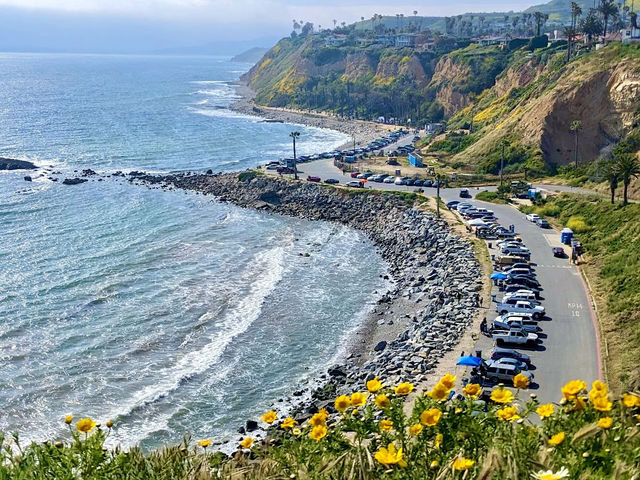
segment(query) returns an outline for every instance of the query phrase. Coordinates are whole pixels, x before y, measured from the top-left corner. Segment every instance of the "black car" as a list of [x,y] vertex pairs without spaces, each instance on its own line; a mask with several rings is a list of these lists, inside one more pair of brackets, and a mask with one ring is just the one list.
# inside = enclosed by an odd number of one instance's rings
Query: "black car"
[[530,366],[531,360],[529,356],[525,354],[519,352],[513,349],[496,347],[491,351],[491,360],[497,360],[503,358],[512,358],[525,363]]
[[515,276],[517,277],[508,278],[503,282],[507,285],[512,285],[517,284],[526,286],[524,288],[532,289],[530,288],[539,289],[540,288],[540,284],[537,280],[530,278],[522,276]]
[[452,209],[460,203],[459,201],[455,200],[453,201],[449,201],[451,202],[446,203],[446,206],[450,209]]
[[414,186],[422,186],[424,185],[424,181],[420,179],[416,179],[414,182]]
[[339,182],[339,180],[332,178],[328,178],[330,179],[326,179],[324,182],[328,184],[338,184]]

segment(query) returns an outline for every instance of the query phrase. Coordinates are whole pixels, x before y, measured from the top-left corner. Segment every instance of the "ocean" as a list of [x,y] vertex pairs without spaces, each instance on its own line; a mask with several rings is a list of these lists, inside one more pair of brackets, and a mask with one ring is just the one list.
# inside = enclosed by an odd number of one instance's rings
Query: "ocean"
[[114,421],[116,426],[109,443],[150,448],[180,442],[184,436],[234,442],[245,419],[257,419],[265,409],[345,354],[345,346],[386,284],[381,278],[386,267],[370,242],[361,234],[342,226],[282,217],[241,209],[194,193],[154,190],[115,180],[64,186],[61,180],[87,167],[98,172],[142,170],[153,172],[240,170],[290,155],[289,131],[300,130],[299,154],[321,152],[344,143],[349,137],[334,131],[262,121],[227,109],[237,97],[233,84],[251,65],[234,63],[223,57],[194,57],[1,54],[0,63],[0,156],[26,160],[51,168],[58,183],[33,173],[34,182],[24,182],[25,172],[0,172],[0,406],[0,432],[19,432],[24,441],[66,438],[64,415]]

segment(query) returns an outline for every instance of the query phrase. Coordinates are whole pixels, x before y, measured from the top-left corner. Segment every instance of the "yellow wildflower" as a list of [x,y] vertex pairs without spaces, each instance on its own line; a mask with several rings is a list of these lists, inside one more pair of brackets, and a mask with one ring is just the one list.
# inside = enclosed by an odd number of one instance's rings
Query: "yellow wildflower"
[[466,385],[465,386],[462,391],[465,396],[472,398],[477,398],[480,394],[482,390],[480,384],[470,383]]
[[553,472],[552,470],[542,471],[532,474],[532,477],[537,480],[561,480],[567,477],[569,474],[568,470],[564,467],[557,472]]
[[450,390],[444,385],[438,382],[430,392],[427,392],[427,395],[434,399],[439,401],[444,400],[448,398],[450,394]]
[[312,426],[325,425],[328,417],[328,413],[326,409],[320,409],[317,413],[312,416],[310,420],[310,425]]
[[281,428],[286,430],[291,429],[296,426],[298,422],[293,419],[292,417],[288,417],[282,422],[280,426]]
[[209,439],[204,439],[197,442],[199,443],[197,444],[206,449],[210,444],[211,446],[212,441]]
[[390,407],[390,401],[386,394],[378,394],[375,399],[375,403],[380,409],[384,410]]
[[291,432],[293,435],[297,436],[301,435],[302,432],[300,428],[293,428]]
[[371,393],[375,393],[382,389],[383,385],[377,377],[373,379],[366,382],[366,386],[367,390]]
[[423,425],[431,427],[436,426],[442,416],[442,412],[441,410],[434,408],[427,410],[423,411],[420,416],[420,421]]
[[554,446],[556,446],[560,444],[564,441],[565,437],[565,433],[563,432],[559,432],[551,437],[548,442],[550,444]]
[[433,460],[430,465],[430,468],[433,469],[438,468],[440,464],[439,461],[435,460]]
[[530,382],[530,381],[529,377],[521,373],[518,373],[513,379],[513,383],[515,388],[520,389],[525,389],[529,388]]
[[313,428],[309,435],[313,440],[318,441],[325,437],[327,434],[327,428],[323,425],[318,425],[314,427]]
[[462,457],[458,457],[453,463],[453,466],[454,470],[460,471],[464,471],[469,469],[472,468],[475,463],[475,461],[470,459],[466,459]]
[[423,427],[420,423],[410,426],[409,431],[410,435],[416,436],[418,435],[422,432],[423,428]]
[[635,408],[640,407],[640,397],[634,394],[633,394],[626,393],[622,395],[622,400],[625,407],[630,408]]
[[554,411],[554,405],[550,403],[548,404],[540,405],[536,410],[536,412],[542,419],[547,418],[553,415]]
[[342,395],[335,399],[335,406],[336,410],[340,412],[344,412],[351,405],[349,396]]
[[389,431],[393,429],[393,423],[392,421],[387,419],[384,419],[380,421],[380,429],[384,431]]
[[604,418],[600,418],[598,422],[598,426],[603,429],[607,429],[611,427],[614,420],[610,417],[602,417]]
[[405,381],[394,388],[396,394],[404,396],[409,394],[414,389],[414,385]]
[[507,421],[513,421],[518,419],[521,417],[517,413],[517,407],[513,406],[509,406],[504,408],[497,411],[497,416],[501,419]]
[[500,388],[492,391],[491,396],[491,400],[497,403],[511,403],[513,400],[513,396],[512,391]]
[[606,412],[610,411],[611,410],[613,405],[611,401],[606,397],[608,396],[599,396],[592,399],[592,403],[595,409],[599,411]]
[[564,385],[561,390],[564,397],[568,400],[573,400],[578,394],[584,390],[586,390],[587,386],[585,382],[581,380],[573,380]]
[[250,437],[246,437],[240,444],[240,447],[244,449],[250,449],[254,442],[254,439]]
[[113,427],[113,422],[112,420],[108,420],[106,423],[106,427],[110,429]]
[[87,434],[96,426],[95,422],[89,418],[85,418],[78,421],[76,426],[78,431]]
[[69,415],[67,415],[64,420],[67,425],[69,425],[71,424],[73,420],[73,416]]
[[589,393],[589,398],[592,400],[600,396],[606,396],[608,392],[608,388],[605,384],[598,380],[595,380],[592,385],[592,389]]
[[585,409],[586,407],[586,403],[584,398],[578,396],[573,399],[573,407],[570,411],[581,411]]
[[262,421],[268,424],[270,424],[277,420],[277,415],[275,411],[269,411],[262,415]]
[[375,459],[383,465],[388,466],[398,464],[401,466],[406,466],[406,462],[404,462],[403,458],[402,447],[396,451],[394,446],[391,442],[387,448],[381,447],[375,454]]
[[440,433],[439,432],[436,436],[434,444],[434,448],[439,449],[442,444],[443,439],[443,435]]
[[350,401],[351,405],[355,407],[359,407],[365,405],[367,397],[367,395],[363,393],[357,392],[356,392],[351,395]]
[[446,374],[440,379],[439,383],[445,386],[449,390],[453,388],[457,377],[453,375],[449,374]]

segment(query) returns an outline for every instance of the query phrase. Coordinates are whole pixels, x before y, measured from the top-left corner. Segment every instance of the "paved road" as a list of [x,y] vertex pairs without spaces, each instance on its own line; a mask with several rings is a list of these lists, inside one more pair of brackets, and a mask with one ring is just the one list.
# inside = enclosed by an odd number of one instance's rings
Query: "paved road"
[[[521,349],[531,356],[534,364],[535,382],[539,384],[538,397],[543,402],[558,401],[561,396],[560,389],[567,381],[578,378],[589,383],[601,377],[599,346],[594,316],[585,286],[577,267],[571,265],[568,259],[555,258],[552,254],[552,246],[560,246],[559,234],[553,230],[545,230],[526,220],[525,215],[510,206],[487,203],[475,200],[471,202],[494,211],[501,224],[507,226],[513,224],[532,254],[531,260],[535,265],[537,277],[544,290],[542,302],[546,309],[548,318],[540,324],[543,329],[542,342],[538,348],[531,351]],[[322,178],[337,178],[343,183],[352,179],[347,175],[343,176],[341,171],[333,166],[330,159],[300,165],[302,179],[307,175],[316,175]],[[415,187],[369,182],[367,188],[392,190],[413,191]],[[459,189],[441,189],[441,197],[446,202],[459,198]],[[492,343],[483,336],[478,346],[486,356]],[[488,321],[492,321],[497,314],[493,303],[487,313]],[[425,194],[435,196],[437,190],[425,187]],[[576,189],[569,187],[559,187],[578,193]],[[470,189],[473,195],[481,190]],[[547,185],[547,189],[554,187]]]

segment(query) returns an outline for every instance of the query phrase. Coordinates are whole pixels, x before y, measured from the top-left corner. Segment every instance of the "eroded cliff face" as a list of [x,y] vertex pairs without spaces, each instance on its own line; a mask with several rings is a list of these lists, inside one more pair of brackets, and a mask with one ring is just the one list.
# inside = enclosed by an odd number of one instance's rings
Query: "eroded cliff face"
[[445,116],[450,117],[471,103],[469,95],[460,88],[471,73],[471,68],[467,65],[462,65],[446,55],[438,61],[430,85],[432,88],[436,89],[436,99],[442,106],[445,112]]
[[422,87],[427,86],[429,79],[418,59],[414,56],[406,56],[399,58],[398,56],[382,57],[377,65],[375,77],[377,82],[382,83],[389,82],[403,76],[415,82],[417,86]]
[[362,53],[350,53],[346,56],[343,80],[348,81],[355,81],[360,78],[375,72],[375,66],[366,54]]
[[597,54],[587,61],[574,61],[563,70],[549,73],[537,66],[528,64],[517,70],[505,73],[497,82],[494,89],[497,96],[508,94],[512,89],[529,86],[543,74],[547,74],[530,97],[504,116],[485,128],[485,135],[477,142],[459,156],[460,161],[483,155],[495,148],[498,142],[507,135],[517,134],[523,144],[539,146],[546,164],[566,165],[575,160],[575,135],[570,129],[572,122],[579,120],[583,124],[578,133],[578,162],[583,163],[593,161],[606,150],[623,138],[631,130],[637,113],[640,109],[640,60],[636,57],[623,58],[613,62],[607,62],[605,57],[599,59]]

